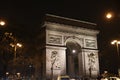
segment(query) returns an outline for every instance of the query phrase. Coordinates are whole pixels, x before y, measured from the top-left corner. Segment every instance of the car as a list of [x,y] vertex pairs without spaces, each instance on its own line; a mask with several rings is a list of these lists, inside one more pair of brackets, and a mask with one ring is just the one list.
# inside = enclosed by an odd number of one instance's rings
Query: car
[[108,80],[108,78],[101,78],[101,80]]
[[109,77],[108,80],[120,80],[120,78],[118,77]]
[[105,78],[101,78],[101,80],[120,80],[120,78],[118,77],[109,77]]
[[66,75],[62,76],[58,76],[57,80],[70,80],[70,77]]

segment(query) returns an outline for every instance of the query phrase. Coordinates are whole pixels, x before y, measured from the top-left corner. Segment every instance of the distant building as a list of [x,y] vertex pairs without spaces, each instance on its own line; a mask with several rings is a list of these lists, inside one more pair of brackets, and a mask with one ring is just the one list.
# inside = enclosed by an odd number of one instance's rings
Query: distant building
[[78,77],[83,78],[96,78],[99,73],[99,63],[98,54],[97,39],[97,35],[99,32],[96,27],[96,25],[97,24],[88,22],[72,19],[63,17],[47,14],[44,19],[41,29],[40,34],[38,37],[39,51],[41,57],[40,61],[37,61],[41,64],[37,66],[36,73],[42,80],[56,78],[61,75],[67,75],[74,78]]

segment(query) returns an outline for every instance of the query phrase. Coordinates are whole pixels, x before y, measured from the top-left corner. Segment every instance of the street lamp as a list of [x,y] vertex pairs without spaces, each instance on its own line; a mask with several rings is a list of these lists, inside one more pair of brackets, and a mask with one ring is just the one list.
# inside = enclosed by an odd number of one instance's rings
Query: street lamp
[[119,47],[120,41],[116,40],[113,40],[111,43],[112,45],[116,45],[117,49],[117,53],[119,57]]
[[[13,44],[12,42],[10,45],[10,46],[14,48],[14,56],[13,63],[15,67],[16,65],[16,52],[18,47],[22,47],[22,44],[18,43]],[[14,69],[13,73],[15,74],[16,73],[16,69]]]
[[119,47],[120,41],[116,40],[114,40],[110,43],[113,45],[116,45],[118,57],[118,74],[120,77],[120,71],[119,66],[120,68],[119,64],[120,66],[119,60],[120,62],[119,55]]
[[22,47],[22,44],[18,43],[15,44],[11,43],[10,46],[14,48],[14,61],[16,61],[16,52],[18,47]]

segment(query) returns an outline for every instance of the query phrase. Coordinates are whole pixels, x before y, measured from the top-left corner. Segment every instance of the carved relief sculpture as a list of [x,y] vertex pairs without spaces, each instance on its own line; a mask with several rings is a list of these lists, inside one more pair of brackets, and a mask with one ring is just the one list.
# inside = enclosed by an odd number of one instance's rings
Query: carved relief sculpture
[[56,51],[52,51],[51,54],[51,76],[52,80],[53,80],[53,72],[54,74],[53,70],[58,69],[60,69],[60,67],[59,63],[60,65],[59,61],[58,52]]
[[96,59],[96,55],[94,53],[90,53],[89,55],[88,53],[88,64],[91,69],[92,70],[96,70],[96,65],[95,67]]
[[89,55],[88,53],[88,63],[89,69],[88,67],[89,71],[90,75],[89,73],[90,77],[92,76],[92,71],[95,71],[96,69],[96,64],[95,66],[96,60],[96,55],[94,53],[90,53]]

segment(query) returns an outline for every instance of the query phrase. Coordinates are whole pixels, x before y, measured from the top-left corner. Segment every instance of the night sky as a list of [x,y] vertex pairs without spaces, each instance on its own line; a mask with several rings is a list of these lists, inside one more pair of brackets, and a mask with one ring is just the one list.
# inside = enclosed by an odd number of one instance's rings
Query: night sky
[[[14,33],[21,38],[23,37],[25,41],[27,39],[28,42],[30,42],[29,38],[33,37],[39,32],[38,29],[40,25],[40,21],[41,21],[43,15],[47,13],[47,14],[51,14],[59,16],[71,18],[79,20],[87,21],[89,22],[96,23],[98,28],[100,31],[99,35],[98,36],[98,45],[100,60],[100,64],[102,71],[107,70],[111,72],[116,72],[116,68],[113,66],[117,66],[116,61],[116,55],[117,57],[116,51],[116,47],[111,45],[110,42],[114,39],[120,39],[120,16],[120,1],[118,0],[53,0],[55,1],[47,0],[24,0],[17,0],[11,1],[13,0],[5,1],[5,0],[0,2],[0,18],[5,20],[7,23],[8,28]],[[105,17],[105,13],[111,11],[114,13],[114,18],[110,20],[107,20]]]

